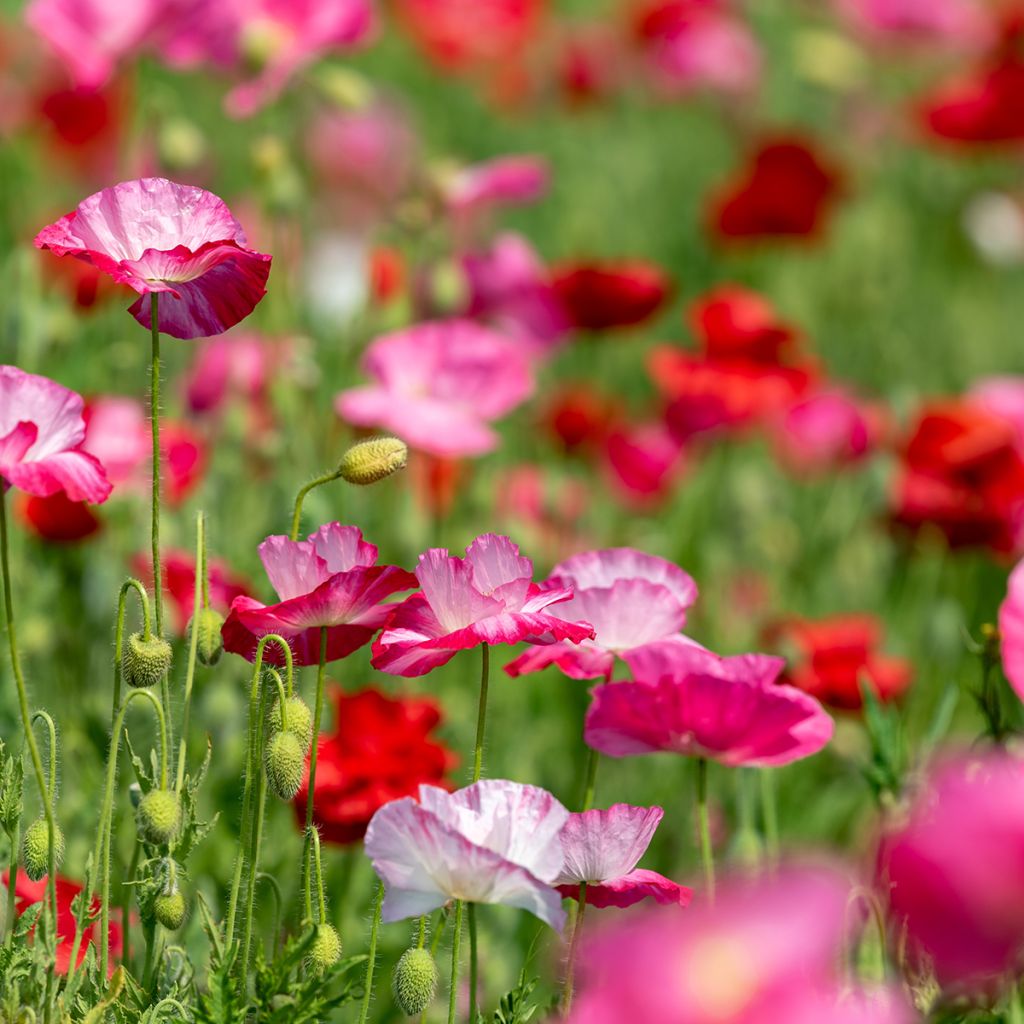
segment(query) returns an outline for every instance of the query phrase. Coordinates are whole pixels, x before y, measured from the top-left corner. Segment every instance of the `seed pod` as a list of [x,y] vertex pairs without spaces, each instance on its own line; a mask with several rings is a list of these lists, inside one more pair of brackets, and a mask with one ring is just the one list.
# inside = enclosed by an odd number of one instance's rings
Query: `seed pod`
[[144,840],[154,845],[165,845],[175,837],[181,825],[181,806],[176,794],[167,790],[152,790],[142,798],[136,811],[137,826],[139,833]]
[[434,999],[438,978],[437,966],[429,951],[425,949],[413,947],[404,952],[397,963],[392,976],[392,988],[395,1001],[406,1015],[414,1016],[422,1013]]
[[[308,705],[298,695],[287,698],[286,705],[287,731],[295,735],[299,741],[304,753],[308,752],[311,744],[313,727],[313,719],[312,712]],[[280,700],[276,700],[271,712],[270,721],[273,731],[282,731]]]
[[130,635],[124,646],[122,657],[122,674],[130,686],[141,688],[146,688],[158,685],[170,668],[172,659],[172,650],[170,644],[162,638],[154,636],[146,640],[137,632]]
[[282,800],[291,800],[299,790],[303,778],[305,763],[305,753],[298,738],[290,731],[276,733],[267,745],[265,753],[265,767],[268,782],[272,791]]
[[172,931],[178,929],[184,921],[186,912],[186,905],[184,897],[178,889],[168,893],[162,893],[153,900],[153,912],[156,919],[164,928]]
[[[29,826],[24,835],[22,845],[22,863],[26,873],[32,881],[38,881],[48,873],[49,843],[49,828],[45,817],[39,817]],[[65,839],[60,826],[54,822],[54,841],[55,869],[59,867],[63,858],[65,849]]]
[[376,483],[406,466],[408,455],[408,448],[404,442],[394,437],[376,437],[355,444],[346,451],[339,464],[339,473],[343,479],[352,484],[365,485]]
[[316,933],[306,957],[307,966],[316,973],[322,973],[335,964],[341,956],[342,948],[340,937],[334,927],[328,924],[319,924],[316,928]]
[[[194,617],[197,628],[197,656],[200,663],[207,667],[211,667],[218,662],[223,650],[223,644],[221,630],[224,623],[224,618],[218,611],[209,607],[199,609],[198,618]],[[186,632],[191,633],[193,623],[191,620]]]

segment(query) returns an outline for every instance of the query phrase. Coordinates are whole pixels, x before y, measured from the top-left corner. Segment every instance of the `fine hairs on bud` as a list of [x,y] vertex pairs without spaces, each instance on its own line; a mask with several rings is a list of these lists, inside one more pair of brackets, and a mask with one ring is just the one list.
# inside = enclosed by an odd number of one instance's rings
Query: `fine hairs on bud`
[[164,928],[173,931],[178,929],[184,921],[186,913],[186,904],[183,894],[176,887],[173,891],[159,894],[153,901],[153,912],[156,919]]
[[162,638],[154,636],[147,640],[139,632],[130,635],[124,647],[122,657],[122,673],[129,685],[139,688],[148,688],[158,685],[170,668],[172,659],[172,649],[169,643]]
[[395,966],[392,977],[392,990],[396,1003],[407,1016],[421,1015],[434,999],[438,978],[438,972],[435,960],[427,949],[412,947],[404,952]]
[[[197,629],[197,646],[196,651],[199,662],[206,667],[212,667],[218,662],[223,651],[223,644],[221,630],[224,623],[224,617],[216,610],[209,607],[200,609],[194,618],[194,622]],[[193,623],[191,619],[186,631],[190,636]]]
[[322,973],[331,967],[339,960],[342,950],[341,940],[335,928],[329,924],[323,923],[316,926],[316,932],[307,954],[306,961],[309,968],[318,974]]
[[155,789],[146,794],[139,803],[136,814],[138,831],[144,840],[154,845],[165,845],[175,837],[181,825],[181,808],[177,795],[169,790]]
[[292,731],[283,731],[275,734],[267,745],[265,753],[265,767],[267,779],[271,789],[282,800],[291,800],[296,794],[301,786],[305,765],[305,753],[298,737]]
[[360,485],[367,485],[380,481],[405,467],[408,459],[408,448],[404,442],[394,437],[375,437],[356,443],[345,452],[339,464],[338,471],[340,476],[349,483]]
[[[26,873],[32,881],[39,881],[48,873],[49,841],[49,828],[45,817],[39,817],[29,826],[24,835],[22,845],[22,863]],[[54,839],[55,869],[60,866],[65,850],[65,840],[61,827],[54,822]]]
[[[304,754],[308,752],[311,745],[313,726],[313,717],[312,712],[308,705],[298,695],[287,698],[285,707],[287,722],[287,731],[293,734],[298,738]],[[280,700],[276,700],[271,712],[270,721],[273,729],[278,732],[282,729]]]

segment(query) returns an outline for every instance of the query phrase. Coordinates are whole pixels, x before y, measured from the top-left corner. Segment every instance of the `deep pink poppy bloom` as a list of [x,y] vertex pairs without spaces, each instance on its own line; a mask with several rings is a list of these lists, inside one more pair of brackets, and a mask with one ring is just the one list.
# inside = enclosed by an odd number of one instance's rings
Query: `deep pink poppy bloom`
[[382,920],[392,922],[429,913],[453,899],[512,906],[527,910],[558,930],[566,920],[558,892],[552,886],[564,862],[560,834],[569,813],[551,794],[540,788],[504,780],[484,780],[452,793],[426,784],[419,787],[419,803],[409,796],[386,804],[370,819],[364,847],[385,887]]
[[578,554],[556,565],[544,586],[573,589],[573,597],[552,607],[550,614],[569,621],[584,620],[596,630],[595,638],[575,645],[565,642],[533,647],[505,667],[506,672],[514,677],[540,670],[554,663],[572,679],[611,678],[617,655],[656,641],[670,640],[682,643],[693,643],[680,634],[686,620],[686,611],[697,598],[697,586],[689,575],[670,562],[631,548],[612,548]]
[[40,231],[35,240],[36,247],[84,260],[141,294],[129,310],[142,326],[150,328],[150,293],[159,293],[158,317],[160,332],[184,339],[220,334],[249,315],[263,296],[272,258],[247,248],[245,232],[222,200],[202,189],[157,178],[146,178],[121,183],[86,198],[74,211]]
[[423,452],[443,457],[480,455],[496,448],[499,439],[489,423],[507,414],[533,392],[533,373],[526,349],[516,340],[463,319],[424,323],[375,339],[364,354],[363,368],[378,383],[341,392],[334,401],[337,415],[358,426],[387,429]]
[[679,475],[685,467],[685,456],[682,444],[664,424],[659,421],[635,424],[624,424],[610,431],[606,439],[604,455],[607,474],[614,489],[627,503],[641,507],[655,503],[665,498]]
[[1017,695],[1024,701],[1024,562],[1020,562],[1009,575],[1007,594],[999,609],[998,624],[1001,643],[1000,648],[1003,667],[1006,676]]
[[560,833],[565,861],[555,884],[561,895],[579,900],[580,883],[587,882],[586,903],[598,907],[628,907],[649,897],[661,904],[689,905],[693,890],[677,884],[655,872],[635,867],[647,849],[664,813],[661,807],[639,807],[617,803],[606,810],[595,809],[571,815]]
[[543,158],[529,155],[510,155],[496,158],[486,162],[465,167],[455,173],[445,186],[445,198],[454,215],[464,218],[501,207],[523,205],[535,202],[547,192],[549,184],[549,172],[547,163]]
[[[393,608],[381,603],[385,598],[416,586],[415,576],[395,566],[377,566],[378,548],[364,541],[360,529],[335,522],[322,526],[305,541],[292,541],[283,536],[269,536],[259,547],[260,558],[279,600],[278,604],[266,605],[244,595],[235,598],[222,631],[225,649],[253,660],[259,638],[272,632],[281,635],[291,644],[296,665],[316,664],[319,660],[320,627],[328,627],[327,661],[343,658],[369,641]],[[279,653],[268,648],[266,658],[279,661]]]
[[787,410],[776,427],[776,441],[781,459],[798,472],[822,472],[847,466],[860,460],[869,454],[877,441],[879,430],[879,418],[874,410],[839,388],[831,388],[815,392],[799,400]]
[[835,724],[816,699],[788,685],[775,685],[785,665],[784,659],[758,654],[721,657],[698,646],[660,642],[625,654],[637,682],[611,683],[597,686],[585,720],[584,737],[588,746],[613,757],[668,751],[717,761],[725,765],[764,767],[785,765],[819,752],[831,739]]
[[450,557],[447,549],[431,549],[421,555],[415,574],[423,590],[398,605],[380,637],[374,643],[372,664],[378,669],[401,676],[420,676],[449,661],[458,651],[484,644],[542,643],[563,640],[579,642],[595,635],[590,623],[560,619],[550,612],[549,607],[572,597],[571,588],[541,588],[532,582],[533,564],[508,537],[487,534],[480,536],[467,549],[465,558]]
[[62,490],[71,501],[104,502],[111,492],[111,485],[99,460],[83,449],[86,429],[83,417],[83,400],[78,394],[45,377],[27,373],[14,366],[4,365],[0,367],[0,483],[5,488],[11,486],[36,497],[48,497]]
[[880,41],[915,43],[941,43],[961,48],[971,48],[983,45],[991,39],[994,27],[990,13],[979,0],[836,0],[839,10],[856,29]]

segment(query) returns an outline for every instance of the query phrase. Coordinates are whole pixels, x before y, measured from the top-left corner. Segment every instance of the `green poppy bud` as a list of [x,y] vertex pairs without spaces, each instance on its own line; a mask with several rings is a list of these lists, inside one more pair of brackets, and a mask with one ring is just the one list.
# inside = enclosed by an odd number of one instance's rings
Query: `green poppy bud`
[[420,1015],[434,999],[438,978],[438,970],[434,959],[428,950],[414,947],[406,950],[399,959],[392,976],[392,988],[395,1001],[404,1013],[409,1016]]
[[[22,862],[26,873],[32,881],[38,881],[48,874],[49,842],[49,828],[45,817],[39,817],[29,826],[24,835],[22,845]],[[64,835],[59,825],[54,822],[54,842],[55,868],[59,867],[64,855],[65,847]]]
[[184,897],[179,890],[168,893],[162,893],[156,897],[153,903],[153,910],[156,920],[165,928],[169,930],[177,930],[184,922],[186,911],[186,905]]
[[305,765],[305,753],[297,736],[291,731],[276,733],[267,745],[265,753],[265,767],[267,779],[272,791],[283,800],[291,800],[299,790],[303,777]]
[[316,928],[316,933],[306,957],[307,966],[316,973],[322,973],[335,964],[341,956],[342,948],[340,937],[334,927],[328,924],[319,924]]
[[[299,741],[304,753],[308,752],[312,739],[313,719],[312,712],[308,705],[298,695],[287,698],[285,707],[287,722],[287,731],[295,735]],[[271,725],[275,732],[282,729],[280,700],[277,700],[272,708],[270,718]]]
[[136,812],[137,826],[139,833],[144,840],[154,845],[165,845],[175,837],[181,825],[181,809],[180,802],[176,794],[170,791],[161,789],[151,791],[142,798]]
[[380,481],[405,467],[408,459],[408,448],[404,442],[394,437],[375,437],[357,443],[349,448],[342,457],[338,467],[341,477],[350,484],[367,485]]
[[172,650],[170,644],[162,638],[154,636],[147,640],[138,632],[130,635],[123,648],[122,661],[123,676],[130,686],[141,688],[148,688],[159,684],[170,668],[172,659]]
[[198,616],[190,621],[187,632],[190,636],[194,620],[197,630],[197,656],[200,663],[207,667],[211,667],[219,661],[223,648],[221,629],[224,623],[224,617],[215,609],[208,607],[199,609]]

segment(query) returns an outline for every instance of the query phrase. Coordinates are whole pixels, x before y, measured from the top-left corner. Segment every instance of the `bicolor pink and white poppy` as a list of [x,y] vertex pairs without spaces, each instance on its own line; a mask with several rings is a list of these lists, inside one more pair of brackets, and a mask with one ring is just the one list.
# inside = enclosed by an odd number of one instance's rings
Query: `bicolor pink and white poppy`
[[537,201],[547,192],[550,176],[547,162],[541,157],[525,155],[502,156],[486,162],[465,167],[455,173],[446,184],[444,190],[447,203],[455,216],[463,218],[500,207],[526,205]]
[[386,888],[381,917],[386,923],[427,914],[454,899],[475,903],[501,904],[525,909],[558,930],[566,920],[559,894],[552,886],[564,861],[560,835],[569,813],[551,794],[540,788],[504,780],[484,780],[452,793],[433,786],[420,785],[418,802],[410,797],[389,802],[375,813],[366,832],[365,849]]
[[222,199],[202,189],[157,178],[146,178],[116,184],[84,199],[74,211],[40,231],[35,240],[36,247],[83,260],[141,294],[129,311],[145,327],[150,327],[150,294],[158,294],[158,323],[160,331],[177,338],[188,339],[220,334],[249,315],[263,296],[272,258],[248,248],[244,231]]
[[998,619],[1001,658],[1005,675],[1019,698],[1024,702],[1024,562],[1020,562],[1011,572],[1008,581],[1006,596],[999,608]]
[[573,596],[570,588],[541,588],[532,581],[533,565],[508,537],[488,534],[480,536],[468,547],[464,558],[450,556],[447,549],[431,549],[421,555],[415,574],[422,590],[397,606],[379,638],[374,643],[372,664],[380,670],[402,676],[420,676],[446,663],[459,651],[482,644],[549,643],[565,639],[577,643],[594,635],[593,627],[585,621],[568,621],[552,614],[550,607]]
[[0,483],[4,488],[12,486],[32,496],[47,497],[63,491],[71,501],[104,502],[111,492],[111,486],[100,460],[83,450],[86,428],[82,413],[84,404],[80,395],[43,376],[27,373],[14,366],[0,366]]
[[[268,606],[248,596],[235,597],[222,631],[225,649],[253,660],[259,639],[270,633],[280,634],[291,644],[296,665],[316,664],[319,660],[321,627],[327,627],[327,661],[339,660],[370,641],[394,607],[382,603],[387,597],[416,586],[416,578],[405,570],[389,565],[377,566],[378,548],[364,541],[360,529],[335,522],[322,526],[305,541],[293,541],[283,536],[269,536],[259,547],[260,558],[280,602]],[[267,647],[266,660],[280,661],[280,654]]]
[[570,815],[561,833],[564,863],[555,884],[563,896],[579,900],[580,883],[587,883],[586,902],[595,907],[627,907],[648,898],[662,904],[688,905],[693,891],[655,872],[635,867],[649,846],[664,813],[661,807],[640,807],[623,804],[616,804],[606,810],[596,809]]
[[833,736],[834,722],[817,700],[791,686],[775,684],[785,665],[784,659],[758,654],[722,657],[696,646],[659,642],[625,655],[637,682],[603,684],[593,689],[593,700],[585,718],[584,739],[589,746],[614,758],[665,751],[714,760],[729,766],[771,767],[784,765],[819,752]]
[[564,642],[532,648],[506,666],[506,672],[514,678],[555,664],[572,679],[611,678],[618,655],[657,641],[694,643],[680,633],[686,621],[686,611],[697,598],[697,586],[689,575],[667,560],[630,548],[610,548],[575,555],[556,566],[544,586],[573,589],[573,597],[551,609],[551,614],[570,621],[583,620],[595,627],[595,638],[573,645]]
[[495,449],[499,437],[490,425],[523,402],[533,392],[534,380],[527,349],[517,340],[469,321],[461,319],[423,323],[373,340],[363,359],[363,368],[376,384],[342,391],[334,401],[337,415],[356,426],[386,429],[421,451],[441,457],[477,456]]

